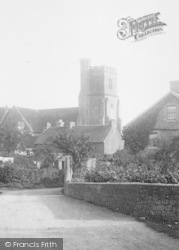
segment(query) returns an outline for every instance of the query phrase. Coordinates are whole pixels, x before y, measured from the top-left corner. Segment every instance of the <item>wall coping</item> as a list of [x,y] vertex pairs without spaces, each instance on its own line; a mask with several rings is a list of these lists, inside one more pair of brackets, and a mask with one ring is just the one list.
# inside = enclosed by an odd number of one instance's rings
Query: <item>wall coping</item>
[[179,184],[173,184],[157,183],[150,183],[134,182],[122,182],[118,183],[102,182],[68,182],[67,185],[75,184],[82,185],[86,184],[87,185],[127,185],[125,186],[130,185],[132,186],[133,185],[141,186],[139,185],[146,186],[159,186],[174,187],[179,187]]

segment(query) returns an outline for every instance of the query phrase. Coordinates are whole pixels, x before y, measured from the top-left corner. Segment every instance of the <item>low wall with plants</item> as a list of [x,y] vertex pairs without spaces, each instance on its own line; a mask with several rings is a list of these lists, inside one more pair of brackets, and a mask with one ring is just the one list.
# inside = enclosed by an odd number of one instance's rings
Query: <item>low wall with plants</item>
[[75,183],[66,183],[65,188],[65,194],[72,197],[79,199],[101,206],[106,207],[111,209],[128,215],[132,215],[136,217],[148,219],[153,219],[156,221],[164,221],[168,222],[175,223],[179,222],[179,184],[158,184],[136,183]]

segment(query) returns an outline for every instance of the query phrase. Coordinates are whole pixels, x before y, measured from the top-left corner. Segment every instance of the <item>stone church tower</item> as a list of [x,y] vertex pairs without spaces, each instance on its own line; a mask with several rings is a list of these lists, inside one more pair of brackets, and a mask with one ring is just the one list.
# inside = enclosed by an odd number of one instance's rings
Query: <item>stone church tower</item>
[[109,124],[112,119],[115,123],[120,133],[121,128],[121,124],[119,116],[120,106],[119,99],[117,95],[117,76],[116,72],[114,68],[104,66],[100,66],[90,67],[90,61],[87,59],[81,59],[81,89],[79,97],[79,110],[78,125],[105,125]]

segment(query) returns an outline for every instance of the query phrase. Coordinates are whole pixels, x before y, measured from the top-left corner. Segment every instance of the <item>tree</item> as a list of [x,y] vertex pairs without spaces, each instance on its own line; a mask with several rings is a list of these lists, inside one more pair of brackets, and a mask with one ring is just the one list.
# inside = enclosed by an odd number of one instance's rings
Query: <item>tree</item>
[[56,158],[55,155],[56,157],[56,152],[54,151],[56,151],[52,145],[48,144],[42,144],[44,145],[39,145],[34,148],[33,147],[34,160],[37,161],[41,162],[41,168],[47,168],[52,164],[53,164]]
[[9,157],[12,151],[13,152],[16,150],[21,151],[25,151],[28,146],[29,148],[29,144],[32,136],[27,132],[28,131],[18,129],[18,125],[10,121],[4,127],[0,128],[0,141],[2,149],[8,152]]
[[89,157],[90,153],[92,150],[92,144],[87,136],[86,136],[82,133],[76,131],[72,129],[66,129],[66,130],[62,132],[56,137],[52,139],[51,139],[53,146],[59,150],[59,152],[65,155],[70,155],[72,158],[74,167],[76,168],[81,166],[81,162]]
[[125,148],[129,150],[132,154],[135,154],[145,149],[149,142],[149,136],[151,132],[155,125],[157,118],[157,112],[153,112],[146,117],[135,123],[133,125],[123,129],[123,139],[125,142]]
[[0,131],[0,141],[3,149],[8,152],[9,157],[11,153],[14,149],[15,151],[20,141],[20,133],[15,125],[16,124],[8,123],[6,126],[6,127],[1,128]]

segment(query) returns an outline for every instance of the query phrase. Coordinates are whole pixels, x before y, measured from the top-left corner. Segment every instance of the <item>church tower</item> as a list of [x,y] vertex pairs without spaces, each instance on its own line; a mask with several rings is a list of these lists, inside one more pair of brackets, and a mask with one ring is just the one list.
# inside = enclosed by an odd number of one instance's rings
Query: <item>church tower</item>
[[115,121],[120,133],[121,128],[120,115],[119,117],[120,107],[119,99],[117,95],[117,76],[116,71],[114,68],[103,66],[99,66],[91,67],[89,59],[81,59],[81,89],[79,97],[79,110],[78,125],[105,125],[109,124],[111,120]]

